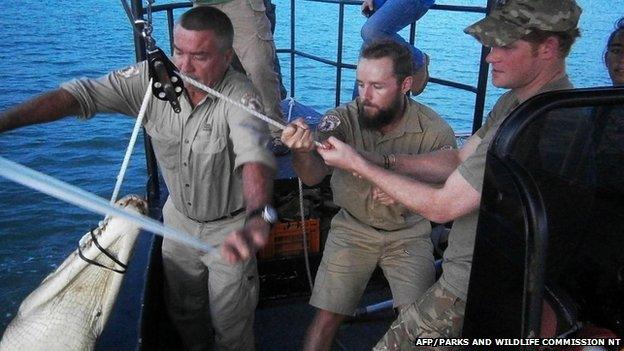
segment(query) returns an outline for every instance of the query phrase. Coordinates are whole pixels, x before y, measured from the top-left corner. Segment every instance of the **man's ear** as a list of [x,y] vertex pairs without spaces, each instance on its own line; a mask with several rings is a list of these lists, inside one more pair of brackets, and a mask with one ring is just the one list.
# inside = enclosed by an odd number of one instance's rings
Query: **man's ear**
[[559,43],[559,39],[554,36],[549,36],[544,42],[540,44],[538,50],[538,54],[543,58],[548,59],[552,59],[560,57]]
[[233,48],[227,48],[224,53],[228,66],[231,65],[234,53]]
[[406,94],[411,88],[413,80],[413,78],[410,74],[410,76],[405,77],[401,84],[401,90],[403,94]]

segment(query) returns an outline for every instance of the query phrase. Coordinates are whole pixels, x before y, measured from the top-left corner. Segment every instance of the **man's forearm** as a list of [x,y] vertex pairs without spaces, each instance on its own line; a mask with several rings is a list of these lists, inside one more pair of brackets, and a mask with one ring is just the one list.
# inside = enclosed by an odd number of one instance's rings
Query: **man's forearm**
[[354,164],[353,170],[375,185],[388,195],[414,212],[432,221],[439,223],[445,223],[464,215],[479,207],[481,195],[463,177],[457,170],[450,175],[442,187],[437,187],[403,175],[389,171],[373,164],[361,158],[357,158]]
[[80,106],[77,100],[68,92],[62,89],[58,89],[43,94],[14,107],[7,111],[0,114],[0,132],[6,131],[29,125],[51,122],[70,115],[76,115],[80,113]]
[[272,199],[273,183],[273,171],[268,167],[261,163],[255,162],[251,162],[243,165],[242,175],[243,181],[243,189],[246,207],[248,212],[256,209],[270,203]]
[[292,158],[293,162],[293,167],[302,182],[309,186],[315,185],[321,182],[325,176],[329,173],[329,168],[315,151],[309,152],[293,152]]
[[430,185],[397,173],[387,170],[368,161],[363,159],[358,159],[354,166],[354,171],[367,180],[382,190],[388,195],[414,212],[418,213],[430,220],[427,205],[433,196],[436,189]]
[[445,182],[450,175],[460,164],[459,150],[440,150],[428,153],[414,155],[400,154],[395,155],[395,163],[392,168],[396,172],[410,176],[423,182],[439,184]]

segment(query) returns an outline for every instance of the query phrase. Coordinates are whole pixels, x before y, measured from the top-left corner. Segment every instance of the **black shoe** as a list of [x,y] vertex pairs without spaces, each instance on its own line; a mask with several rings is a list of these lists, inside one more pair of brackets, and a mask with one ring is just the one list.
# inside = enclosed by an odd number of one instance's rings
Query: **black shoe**
[[270,142],[269,146],[274,155],[280,157],[278,156],[283,156],[289,153],[289,148],[281,141],[279,137],[273,137]]

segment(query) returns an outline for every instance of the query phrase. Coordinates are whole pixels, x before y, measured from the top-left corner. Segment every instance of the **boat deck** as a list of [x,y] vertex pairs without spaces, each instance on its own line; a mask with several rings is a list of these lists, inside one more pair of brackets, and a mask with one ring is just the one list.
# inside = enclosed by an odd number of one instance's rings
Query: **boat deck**
[[[308,297],[282,299],[278,301],[262,301],[257,310],[255,328],[257,350],[301,350],[306,330],[310,324],[315,313],[315,309],[308,304]],[[372,314],[354,318],[350,318],[343,322],[338,331],[333,345],[332,350],[370,350],[383,335],[395,317],[393,309],[387,309]],[[384,283],[372,281],[362,299],[361,305],[373,304],[390,298],[390,292]]]

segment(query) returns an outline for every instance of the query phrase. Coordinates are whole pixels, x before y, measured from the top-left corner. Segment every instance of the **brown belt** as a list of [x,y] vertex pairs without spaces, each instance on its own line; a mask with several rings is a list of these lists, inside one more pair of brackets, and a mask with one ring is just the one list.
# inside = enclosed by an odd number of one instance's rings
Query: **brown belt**
[[229,218],[235,217],[237,215],[241,213],[246,209],[244,208],[240,208],[228,214],[218,218],[212,220],[206,221],[198,221],[196,222],[203,223],[208,223],[223,220]]

